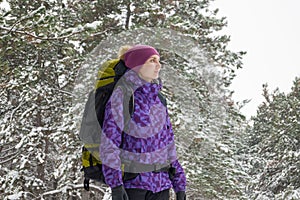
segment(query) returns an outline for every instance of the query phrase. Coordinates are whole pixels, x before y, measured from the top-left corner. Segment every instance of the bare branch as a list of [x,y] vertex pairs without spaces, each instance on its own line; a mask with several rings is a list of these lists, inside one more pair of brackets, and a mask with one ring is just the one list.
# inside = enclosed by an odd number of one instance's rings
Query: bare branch
[[[46,196],[62,193],[68,190],[72,190],[81,189],[83,188],[83,185],[82,184],[78,185],[73,184],[69,184],[59,189],[46,192],[42,194],[41,194],[39,198],[44,198],[42,197]],[[96,190],[97,190],[104,194],[106,192],[103,189],[98,186],[94,185],[89,185],[90,188]]]
[[8,87],[8,83],[0,83],[0,88],[4,88]]
[[[76,31],[64,36],[56,37],[50,38],[52,37],[43,37],[37,36],[34,34],[23,31],[16,30],[12,30],[8,28],[0,26],[0,30],[1,29],[8,31],[8,33],[12,32],[24,35],[27,35],[36,39],[43,40],[60,40],[71,37],[71,36],[82,33],[83,32],[87,30]],[[98,35],[100,35],[105,33],[110,29],[106,29],[108,30],[105,30],[101,32],[94,33],[94,34],[90,36],[92,37]]]
[[78,34],[83,32],[86,30],[76,31],[78,32],[73,32],[67,35],[59,37],[55,37],[51,38],[47,37],[43,37],[37,36],[33,34],[23,31],[15,30],[10,30],[9,28],[1,27],[0,25],[0,29],[6,30],[7,31],[16,33],[24,35],[27,35],[36,39],[45,40],[59,40],[63,39],[68,38],[76,34]]
[[[11,153],[7,155],[5,155],[0,157],[0,160],[2,160],[8,157],[10,157],[14,155],[15,155],[15,153]],[[2,153],[2,152],[1,151],[1,153]]]
[[5,153],[15,148],[13,145],[12,147],[11,147],[7,149],[2,150],[2,146],[0,149],[0,153]]
[[112,28],[109,28],[103,31],[94,33],[89,36],[89,37],[93,37],[104,34],[105,33],[108,31],[112,30],[114,28],[110,27]]
[[8,162],[16,157],[21,153],[17,152],[15,155],[10,158],[7,159],[3,161],[0,161],[0,163],[1,165]]
[[70,96],[74,96],[76,95],[71,92],[60,89],[52,88],[50,88],[61,93],[62,93],[66,94]]
[[12,111],[10,118],[10,124],[12,121],[12,119],[15,112],[21,107],[24,102],[23,98],[22,100],[18,106]]

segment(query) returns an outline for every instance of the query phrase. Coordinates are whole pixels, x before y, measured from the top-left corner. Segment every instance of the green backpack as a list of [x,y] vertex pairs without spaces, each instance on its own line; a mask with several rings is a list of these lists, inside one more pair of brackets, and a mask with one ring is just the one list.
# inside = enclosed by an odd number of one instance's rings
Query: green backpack
[[[124,94],[124,102],[129,102],[129,105],[124,105],[124,113],[129,112],[131,116],[134,111],[133,91],[130,84],[120,79],[124,75],[128,68],[125,65],[124,61],[118,59],[114,59],[106,62],[101,66],[97,76],[97,80],[95,86],[95,90],[90,91],[87,102],[86,102],[81,124],[79,135],[81,140],[84,144],[82,148],[82,170],[84,173],[84,187],[88,192],[89,188],[89,183],[91,179],[105,184],[105,179],[102,170],[102,165],[99,153],[99,149],[101,134],[101,129],[103,125],[106,104],[108,101],[118,81],[123,81],[120,86]],[[125,166],[122,162],[123,180],[125,181],[136,177],[139,173],[124,173]],[[159,92],[159,97],[162,103],[166,106],[166,99]]]

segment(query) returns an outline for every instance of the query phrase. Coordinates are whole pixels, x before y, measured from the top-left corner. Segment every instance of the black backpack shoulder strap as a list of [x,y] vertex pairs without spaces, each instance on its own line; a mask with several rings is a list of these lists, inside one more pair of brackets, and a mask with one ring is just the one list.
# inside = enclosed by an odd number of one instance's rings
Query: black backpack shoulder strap
[[167,100],[166,99],[160,91],[158,94],[158,96],[159,98],[162,103],[166,108],[167,106]]
[[134,92],[131,85],[126,81],[122,79],[121,78],[121,83],[118,87],[122,90],[123,96],[123,109],[124,125],[124,129],[122,132],[122,139],[120,147],[124,146],[123,145],[123,134],[124,130],[126,133],[128,126],[128,125],[131,119],[132,115],[134,111]]
[[124,75],[128,68],[126,66],[123,60],[121,60],[115,65],[114,69],[116,77],[120,78],[123,74]]
[[126,125],[126,122],[130,120],[130,119],[134,111],[134,93],[133,89],[128,86],[120,85],[122,86],[119,86],[122,91],[123,95],[123,116],[126,116],[129,112],[129,115],[130,117],[128,117],[129,119],[124,119]]

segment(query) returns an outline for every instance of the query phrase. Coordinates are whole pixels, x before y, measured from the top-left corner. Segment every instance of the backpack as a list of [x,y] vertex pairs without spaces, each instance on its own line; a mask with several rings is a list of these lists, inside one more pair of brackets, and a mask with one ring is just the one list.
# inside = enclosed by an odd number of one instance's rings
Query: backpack
[[[119,85],[123,91],[125,102],[129,102],[129,105],[124,105],[124,113],[129,111],[130,117],[134,111],[133,91],[130,84],[120,79],[124,75],[128,68],[125,65],[124,61],[118,59],[114,59],[105,62],[100,68],[98,72],[97,79],[95,86],[95,90],[90,91],[87,102],[86,102],[81,124],[79,135],[81,140],[84,144],[82,148],[82,170],[84,173],[84,186],[85,190],[89,191],[89,181],[92,180],[105,184],[105,179],[102,170],[102,165],[99,153],[99,148],[101,136],[101,129],[103,125],[106,104],[108,101],[116,85],[119,80],[125,82]],[[123,181],[137,177],[138,173],[123,172]],[[160,92],[159,97],[164,106],[166,106],[166,100]],[[124,162],[120,168],[125,169]]]

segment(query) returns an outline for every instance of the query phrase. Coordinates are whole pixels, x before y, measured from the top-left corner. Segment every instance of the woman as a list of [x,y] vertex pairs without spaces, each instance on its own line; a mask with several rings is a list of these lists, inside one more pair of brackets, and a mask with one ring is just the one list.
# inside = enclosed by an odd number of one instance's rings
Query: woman
[[[133,111],[127,119],[125,110],[128,103],[124,103],[125,100],[124,89],[117,86],[106,106],[100,149],[100,154],[102,162],[102,168],[106,183],[112,188],[112,200],[169,200],[169,189],[173,187],[177,200],[184,200],[185,196],[186,178],[183,170],[176,157],[176,152],[172,128],[166,107],[159,97],[159,92],[162,86],[158,78],[161,67],[159,53],[153,47],[145,45],[135,45],[124,54],[124,62],[128,70],[122,78],[130,87],[132,91]],[[127,163],[124,170],[130,174],[137,174],[128,180],[124,180],[122,173],[122,163]]]

